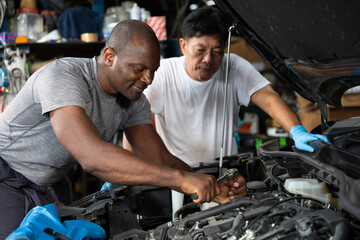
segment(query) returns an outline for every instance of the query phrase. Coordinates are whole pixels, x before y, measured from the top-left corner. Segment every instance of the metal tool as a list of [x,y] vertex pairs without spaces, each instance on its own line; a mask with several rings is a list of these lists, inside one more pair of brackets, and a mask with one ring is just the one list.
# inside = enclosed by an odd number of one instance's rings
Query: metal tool
[[[219,184],[223,181],[227,179],[235,179],[238,175],[239,177],[239,173],[238,169],[234,168],[230,168],[232,169],[228,169],[221,177],[217,179],[217,181]],[[194,193],[190,195],[191,199],[195,200],[196,198],[197,200],[198,196],[196,193]]]
[[227,107],[225,106],[227,106],[228,84],[228,78],[229,66],[230,56],[231,36],[232,31],[235,29],[236,23],[232,23],[234,24],[228,29],[229,34],[228,37],[228,46],[226,63],[225,78],[225,85],[224,100],[224,104],[223,106],[224,110],[223,114],[222,133],[222,139],[220,151],[219,170],[219,176],[223,175],[222,174],[223,157],[224,153],[225,137],[225,127]]
[[239,173],[238,169],[234,168],[230,168],[232,169],[228,169],[221,177],[217,179],[217,182],[220,183],[225,180],[228,179],[235,179],[239,174]]

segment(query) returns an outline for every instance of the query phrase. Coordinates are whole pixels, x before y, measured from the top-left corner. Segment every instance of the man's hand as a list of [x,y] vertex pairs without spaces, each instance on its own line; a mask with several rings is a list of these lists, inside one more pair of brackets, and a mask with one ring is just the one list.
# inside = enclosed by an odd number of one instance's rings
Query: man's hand
[[182,192],[186,194],[191,194],[196,193],[198,197],[192,201],[196,202],[194,203],[199,203],[208,202],[212,201],[215,197],[221,193],[220,187],[215,177],[211,175],[183,171],[183,175],[179,189]]
[[221,193],[214,198],[213,201],[222,204],[238,198],[245,197],[247,194],[246,182],[243,176],[239,175],[235,179],[231,179],[231,178],[223,180],[220,184]]
[[314,134],[308,133],[306,129],[301,125],[297,125],[293,127],[292,127],[290,131],[290,134],[293,139],[295,143],[295,145],[298,149],[310,152],[314,152],[314,148],[307,144],[309,143],[309,142],[317,140],[321,140],[329,144],[331,144],[327,137],[323,135],[318,134]]

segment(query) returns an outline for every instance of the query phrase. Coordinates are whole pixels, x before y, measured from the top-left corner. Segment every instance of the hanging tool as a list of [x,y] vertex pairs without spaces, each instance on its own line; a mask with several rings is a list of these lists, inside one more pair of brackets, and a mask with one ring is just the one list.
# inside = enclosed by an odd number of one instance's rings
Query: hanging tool
[[12,50],[11,47],[7,46],[5,42],[2,42],[4,50],[3,53],[3,57],[1,65],[1,79],[0,84],[2,88],[1,95],[2,93],[1,104],[1,111],[3,111],[7,104],[8,104],[14,99],[16,95],[21,89],[25,85],[26,81],[30,74],[26,64],[26,54],[29,53],[29,49],[25,47],[26,48],[21,48],[17,47],[16,50]]
[[227,100],[228,80],[229,64],[230,54],[231,38],[231,34],[234,29],[235,29],[236,23],[234,22],[232,26],[228,29],[229,34],[228,39],[228,44],[227,57],[225,75],[225,84],[224,103],[223,107],[224,111],[223,115],[222,134],[222,141],[220,151],[219,170],[219,176],[220,178],[223,174],[223,168],[222,170],[223,164],[224,147],[225,143],[225,126],[227,109],[226,104],[227,106]]

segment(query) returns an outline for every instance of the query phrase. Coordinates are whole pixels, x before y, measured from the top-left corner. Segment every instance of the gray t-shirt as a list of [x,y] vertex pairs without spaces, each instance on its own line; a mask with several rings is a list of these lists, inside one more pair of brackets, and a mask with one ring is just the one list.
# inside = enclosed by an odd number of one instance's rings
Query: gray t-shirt
[[128,109],[121,108],[116,101],[116,97],[105,93],[100,86],[97,76],[96,57],[92,59],[82,58],[65,58],[57,60],[41,68],[30,77],[23,88],[0,116],[0,156],[7,162],[10,167],[35,183],[41,185],[47,185],[56,183],[66,175],[76,161],[59,143],[52,128],[48,113],[61,107],[73,105],[84,108],[86,113],[98,130],[102,138],[109,142],[117,131],[134,125],[152,124],[150,106],[144,94],[137,100],[132,102]]

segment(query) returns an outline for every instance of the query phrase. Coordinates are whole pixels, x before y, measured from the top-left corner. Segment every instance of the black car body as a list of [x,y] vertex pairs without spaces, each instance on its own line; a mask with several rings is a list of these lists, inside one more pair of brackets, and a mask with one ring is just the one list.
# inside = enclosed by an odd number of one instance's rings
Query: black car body
[[[230,168],[238,168],[248,182],[248,197],[201,211],[197,205],[190,202],[176,213],[173,220],[167,218],[170,210],[161,213],[162,219],[154,213],[148,213],[133,205],[143,199],[142,191],[129,193],[125,188],[95,194],[72,205],[72,216],[78,219],[89,219],[105,227],[111,239],[360,239],[360,118],[345,119],[337,121],[327,121],[327,105],[341,107],[341,97],[347,90],[360,84],[360,2],[355,0],[341,1],[330,0],[314,1],[215,0],[216,5],[221,9],[232,23],[234,27],[270,65],[279,78],[307,100],[317,103],[322,113],[321,125],[312,132],[327,135],[331,141],[331,145],[320,142],[310,143],[317,149],[313,153],[297,150],[290,138],[286,146],[279,146],[276,139],[268,141],[257,148],[257,154],[229,156],[224,159],[224,166]],[[131,210],[136,217],[129,218],[129,226],[125,226],[124,221],[115,221],[114,214],[122,219]],[[143,227],[142,222],[147,219],[158,220],[155,224]],[[205,166],[202,171],[216,172],[216,166]],[[172,208],[166,201],[160,204],[162,210]],[[151,206],[151,201],[160,202],[162,200],[151,200],[146,202]],[[306,189],[302,186],[310,183],[310,188]],[[120,207],[125,202],[129,207]],[[81,209],[75,213],[74,209]]]

